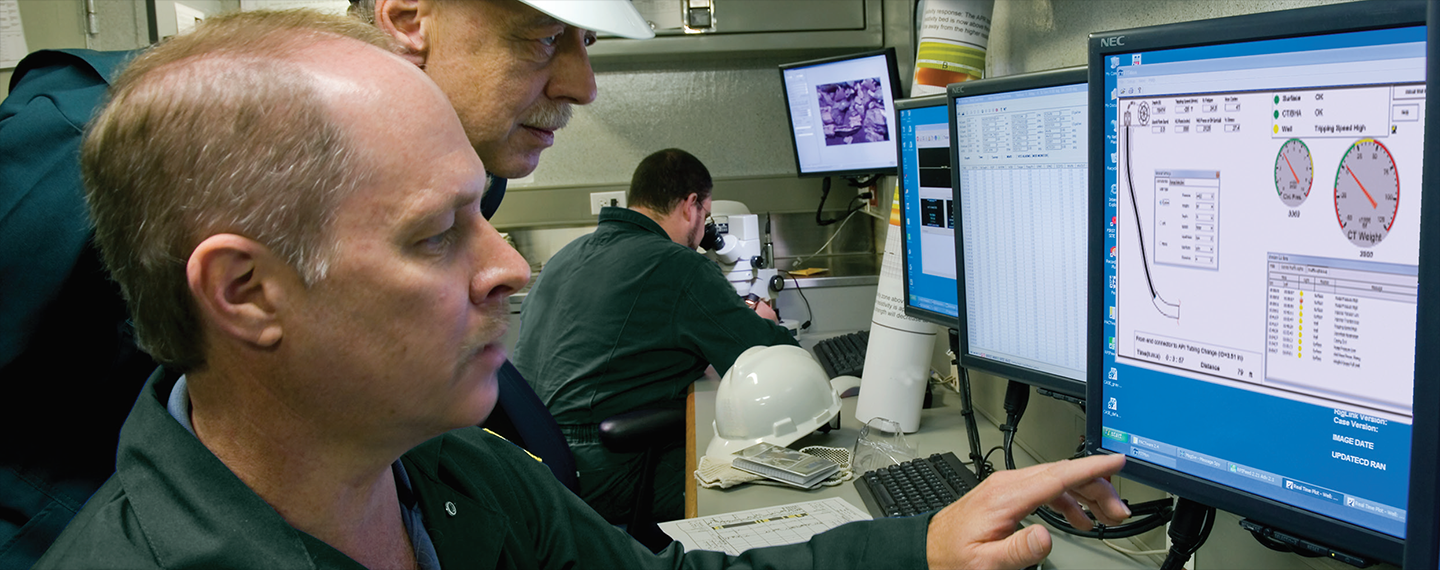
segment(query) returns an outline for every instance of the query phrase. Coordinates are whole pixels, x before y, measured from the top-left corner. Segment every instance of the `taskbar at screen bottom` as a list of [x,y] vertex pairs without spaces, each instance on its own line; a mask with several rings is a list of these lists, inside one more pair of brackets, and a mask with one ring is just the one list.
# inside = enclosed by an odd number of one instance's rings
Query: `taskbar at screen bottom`
[[1102,448],[1222,485],[1264,497],[1325,516],[1400,538],[1405,536],[1406,509],[1356,496],[1175,446],[1139,435],[1102,426]]

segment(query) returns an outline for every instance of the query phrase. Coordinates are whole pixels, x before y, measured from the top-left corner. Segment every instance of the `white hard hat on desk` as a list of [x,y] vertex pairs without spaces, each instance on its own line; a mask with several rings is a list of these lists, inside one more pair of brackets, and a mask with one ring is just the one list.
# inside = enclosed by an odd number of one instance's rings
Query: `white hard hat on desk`
[[716,393],[715,433],[704,454],[719,459],[727,459],[734,453],[762,441],[783,447],[813,432],[837,417],[841,408],[841,401],[818,362],[805,349],[787,345],[753,347],[743,352],[722,378]]

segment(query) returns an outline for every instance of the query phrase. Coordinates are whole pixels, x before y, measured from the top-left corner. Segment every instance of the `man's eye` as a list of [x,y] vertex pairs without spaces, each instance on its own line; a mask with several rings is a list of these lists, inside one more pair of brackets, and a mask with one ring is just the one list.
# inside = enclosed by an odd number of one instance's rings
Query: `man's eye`
[[557,44],[560,40],[562,34],[556,34],[551,36],[542,38],[538,40],[541,44],[547,47],[552,47]]
[[458,233],[458,226],[453,226],[440,233],[420,241],[417,245],[430,251],[438,252],[445,249],[454,242]]
[[596,43],[597,39],[595,32],[589,32],[587,31],[584,35],[584,46],[588,47],[592,46]]

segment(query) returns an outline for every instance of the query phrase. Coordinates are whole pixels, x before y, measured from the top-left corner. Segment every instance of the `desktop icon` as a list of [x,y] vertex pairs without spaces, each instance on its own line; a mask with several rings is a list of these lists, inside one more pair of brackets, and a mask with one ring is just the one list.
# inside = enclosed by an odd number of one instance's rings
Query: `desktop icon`
[[1118,403],[1117,398],[1111,397],[1108,401],[1107,405],[1107,409],[1114,411],[1118,411]]
[[1113,69],[1118,67],[1119,63],[1119,57],[1112,57],[1111,60],[1111,68]]
[[1118,373],[1117,369],[1113,367],[1109,369],[1108,378],[1111,380],[1118,380]]
[[1113,275],[1109,277],[1109,286],[1113,291],[1117,286],[1117,276]]
[[1109,318],[1112,319],[1112,320],[1116,318],[1117,311],[1117,307],[1115,306],[1110,306],[1109,309]]
[[1112,246],[1110,249],[1109,254],[1111,258],[1116,257],[1117,250],[1117,246]]
[[1137,53],[1132,55],[1132,65],[1141,65],[1141,54]]
[[1109,337],[1108,348],[1111,350],[1115,350],[1117,345],[1116,338],[1112,336],[1113,337]]

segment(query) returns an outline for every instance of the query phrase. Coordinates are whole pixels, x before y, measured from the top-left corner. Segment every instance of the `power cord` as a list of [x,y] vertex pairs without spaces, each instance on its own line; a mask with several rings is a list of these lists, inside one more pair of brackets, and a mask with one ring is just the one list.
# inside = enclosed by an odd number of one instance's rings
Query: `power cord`
[[859,210],[851,210],[845,216],[830,238],[819,248],[812,254],[802,257],[796,258],[792,263],[792,268],[796,268],[804,262],[818,255],[831,245],[834,239],[840,235],[841,231],[845,225]]
[[1170,551],[1159,570],[1180,570],[1195,552],[1206,542],[1215,522],[1216,512],[1214,508],[1193,501],[1180,496],[1176,501],[1175,510],[1168,533],[1171,541]]

